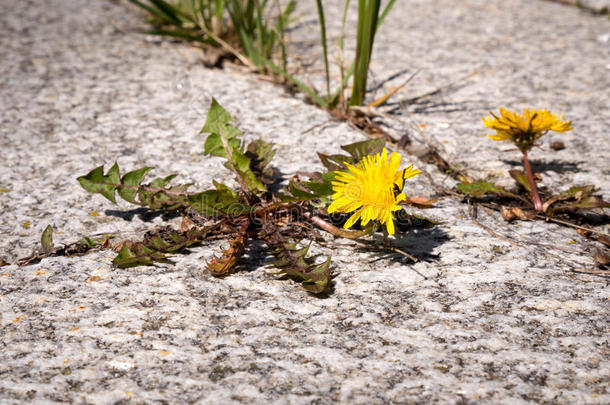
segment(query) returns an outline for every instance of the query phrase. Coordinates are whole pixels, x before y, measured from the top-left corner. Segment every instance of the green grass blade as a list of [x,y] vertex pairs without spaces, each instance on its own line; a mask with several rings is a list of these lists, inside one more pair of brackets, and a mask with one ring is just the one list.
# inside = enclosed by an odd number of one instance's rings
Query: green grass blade
[[294,77],[284,70],[280,68],[271,61],[267,59],[265,62],[270,68],[273,72],[282,76],[295,85],[302,91],[306,94],[316,103],[323,108],[328,108],[327,102],[322,98],[314,91],[309,87]]
[[356,50],[356,54],[354,62],[354,78],[353,82],[352,95],[350,99],[349,105],[360,105],[362,101],[361,99],[362,89],[361,91],[362,81],[361,79],[362,75],[361,69],[362,69],[361,63],[363,59],[364,47],[364,34],[367,0],[359,0],[358,9],[357,45]]
[[349,81],[353,74],[355,69],[354,64],[353,62],[350,67],[345,73],[342,80],[340,87],[339,87],[330,101],[329,105],[333,107],[337,105],[342,94],[344,89],[346,88],[349,82]]
[[132,3],[145,10],[150,14],[162,20],[167,24],[175,24],[180,25],[180,20],[176,21],[172,16],[159,9],[155,7],[150,6],[138,0],[128,0]]
[[390,0],[388,4],[386,6],[378,19],[376,26],[375,31],[380,27],[387,16],[394,5],[396,1],[397,0]]
[[149,35],[166,36],[183,39],[190,41],[204,43],[212,45],[215,44],[215,41],[206,38],[200,35],[195,34],[191,31],[175,29],[156,29],[142,32]]
[[[275,30],[277,33],[279,39],[279,43],[281,54],[282,70],[287,71],[287,55],[285,43],[285,39],[284,30],[286,19],[284,13],[281,8],[279,0],[275,0],[275,4],[277,8],[278,12],[278,20],[276,24]],[[295,4],[292,0],[286,8]]]
[[241,44],[245,51],[247,56],[257,68],[263,68],[264,64],[262,60],[262,56],[260,53],[259,49],[257,49],[251,37],[243,27],[239,32],[239,36]]
[[321,0],[316,0],[317,7],[321,34],[321,41],[323,49],[324,65],[325,69],[326,83],[326,92],[327,104],[330,100],[330,79],[328,57],[327,43],[326,30],[325,19],[323,7]]
[[214,15],[218,25],[221,30],[225,30],[223,17],[225,10],[228,7],[225,0],[215,0],[215,4]]
[[156,8],[163,12],[171,20],[173,24],[180,25],[183,23],[177,15],[173,7],[164,1],[162,0],[149,0],[150,2],[156,6]]
[[353,62],[348,70],[347,75],[345,71],[343,55],[344,55],[344,37],[347,14],[349,8],[350,0],[345,1],[340,34],[338,42],[339,54],[339,63],[341,80],[340,85],[333,97],[329,101],[329,108],[335,108],[338,103],[340,98],[343,98],[343,94],[344,90],[347,85],[350,78],[353,73],[354,67]]
[[257,42],[258,52],[266,57],[270,57],[265,52],[267,36],[266,31],[263,24],[263,12],[258,0],[256,0],[252,3],[255,3],[252,11],[256,13],[255,24],[255,35]]
[[380,7],[380,0],[359,0],[358,34],[353,87],[352,94],[349,105],[361,105],[363,101],[366,89],[366,84],[369,66]]
[[189,22],[196,23],[196,22],[192,16],[173,5],[164,0],[148,0],[156,5],[165,12],[172,16],[176,19],[178,23],[182,24],[183,20],[182,19],[189,21]]

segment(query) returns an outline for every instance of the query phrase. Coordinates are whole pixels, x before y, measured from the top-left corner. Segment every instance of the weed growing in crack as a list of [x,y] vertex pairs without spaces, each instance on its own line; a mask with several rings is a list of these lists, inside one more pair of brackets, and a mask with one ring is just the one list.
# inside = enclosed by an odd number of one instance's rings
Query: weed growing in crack
[[496,135],[488,135],[492,140],[501,141],[507,140],[513,142],[522,153],[525,172],[529,187],[528,190],[531,194],[533,203],[536,211],[539,212],[543,211],[543,205],[540,198],[528,158],[528,152],[535,146],[537,141],[550,130],[557,132],[566,132],[572,129],[571,125],[571,121],[562,121],[563,114],[558,119],[557,115],[552,113],[547,110],[533,110],[525,109],[523,114],[519,114],[500,107],[500,117],[492,113],[490,117],[482,118],[485,126],[496,131]]
[[[61,255],[72,256],[84,254],[95,249],[111,248],[119,252],[112,262],[115,267],[124,268],[170,261],[172,256],[202,242],[218,239],[228,239],[229,247],[207,263],[207,270],[215,276],[226,276],[236,271],[248,245],[261,240],[275,259],[273,263],[280,275],[299,281],[308,292],[319,294],[327,291],[331,280],[330,257],[320,260],[307,255],[312,241],[325,242],[318,228],[340,237],[354,239],[373,234],[383,223],[387,235],[417,226],[430,227],[435,222],[407,214],[402,209],[403,205],[431,205],[419,198],[409,199],[402,193],[405,180],[420,173],[411,166],[400,170],[400,156],[393,152],[389,158],[382,139],[360,142],[341,147],[350,155],[318,155],[328,172],[306,173],[307,181],[295,175],[282,191],[274,191],[281,180],[277,170],[270,165],[275,154],[273,145],[259,139],[246,144],[241,139],[242,132],[234,125],[233,117],[213,98],[202,133],[207,134],[204,146],[205,155],[225,158],[225,167],[235,174],[239,187],[235,189],[215,181],[213,190],[190,191],[191,184],[170,185],[176,174],[143,182],[151,167],[145,167],[122,174],[117,163],[105,172],[103,165],[76,179],[87,192],[100,194],[115,204],[117,195],[125,201],[151,209],[180,214],[183,220],[178,230],[165,225],[147,232],[141,240],[126,240],[112,244],[110,235],[103,238],[86,237],[75,243],[57,248],[53,246],[53,229],[48,225],[41,238],[42,250],[17,262],[22,265],[36,262],[45,257]],[[336,226],[352,227],[359,218],[364,229],[352,232]],[[379,248],[401,253],[413,260],[418,260],[407,253],[391,247],[386,238],[386,245]],[[343,213],[357,211],[348,220]]]
[[[340,107],[343,114],[356,114],[347,107],[363,105],[375,37],[378,29],[395,4],[396,0],[390,0],[382,10],[380,0],[358,0],[358,20],[355,57],[349,68],[345,69],[343,58],[344,43],[343,30],[338,43],[341,80],[337,89],[332,92],[329,70],[328,45],[324,7],[321,0],[316,1],[320,31],[320,40],[323,50],[326,91],[325,95],[298,79],[291,73],[287,63],[285,32],[296,5],[296,1],[289,1],[283,9],[277,0],[273,2],[265,0],[129,0],[148,13],[148,22],[155,27],[145,33],[176,38],[223,50],[224,53],[208,52],[214,57],[206,62],[210,65],[218,65],[225,55],[230,55],[254,71],[278,76],[304,93],[321,108],[334,110]],[[350,0],[346,0],[341,25],[345,26]],[[352,89],[350,97],[343,95],[352,78]],[[386,100],[398,90],[394,89],[381,99]]]
[[501,108],[499,116],[491,112],[491,117],[484,117],[483,121],[486,127],[495,130],[495,134],[487,135],[492,139],[498,141],[511,141],[522,152],[525,171],[515,170],[508,171],[510,175],[516,182],[519,189],[510,191],[486,181],[481,181],[457,184],[456,188],[460,192],[476,199],[480,199],[486,196],[494,196],[504,219],[509,220],[518,219],[529,220],[539,217],[547,219],[564,215],[580,214],[586,211],[610,207],[610,203],[605,201],[600,196],[595,195],[596,189],[593,185],[573,187],[556,195],[552,190],[538,190],[535,173],[533,173],[529,162],[528,153],[548,131],[566,132],[572,129],[571,121],[563,121],[563,114],[559,117],[545,109],[541,110],[525,109],[523,115]]
[[215,53],[216,59],[207,61],[211,65],[217,65],[224,56],[231,55],[253,70],[263,72],[267,71],[267,63],[279,52],[281,66],[285,69],[287,60],[284,36],[284,32],[296,3],[290,0],[282,9],[278,0],[271,1],[263,0],[129,0],[134,4],[148,12],[148,21],[155,28],[145,32],[149,34],[172,37],[189,41],[210,47],[214,47],[224,50],[225,54]]

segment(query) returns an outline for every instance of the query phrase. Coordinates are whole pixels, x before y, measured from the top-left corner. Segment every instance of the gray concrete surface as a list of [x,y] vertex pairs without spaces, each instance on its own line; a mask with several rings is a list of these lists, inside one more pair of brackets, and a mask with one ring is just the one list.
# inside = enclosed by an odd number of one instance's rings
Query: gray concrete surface
[[[469,218],[466,206],[457,199],[444,199],[425,214],[444,223],[433,230],[409,232],[396,243],[421,259],[417,264],[361,250],[342,239],[316,251],[333,255],[334,291],[327,299],[314,298],[289,281],[275,280],[265,266],[268,260],[258,248],[250,252],[245,270],[221,281],[205,273],[204,262],[219,252],[222,241],[197,248],[189,255],[175,257],[176,264],[118,270],[111,267],[112,252],[101,252],[78,258],[51,258],[31,266],[0,267],[0,403],[275,403],[279,404],[524,403],[603,404],[609,402],[608,279],[572,272],[593,266],[592,252],[599,247],[570,230],[550,223],[530,222],[507,224],[495,213],[479,212],[479,220],[500,236],[495,238]],[[204,158],[200,130],[212,95],[233,114],[249,135],[278,143],[277,165],[285,175],[319,166],[313,151],[339,152],[339,145],[363,139],[362,135],[266,81],[236,69],[208,70],[201,65],[199,50],[136,34],[132,28],[142,25],[140,15],[122,3],[73,0],[2,2],[0,47],[1,142],[0,181],[0,256],[11,262],[35,249],[44,226],[53,224],[57,244],[93,233],[117,233],[133,238],[163,219],[147,217],[123,203],[117,206],[83,191],[74,179],[97,165],[118,162],[125,170],[154,165],[154,175],[173,173],[203,189],[214,179],[233,182],[218,160]],[[419,95],[477,70],[460,89],[416,105],[405,105],[390,126],[443,146],[449,157],[478,175],[501,174],[517,157],[485,138],[480,116],[501,106],[542,106],[566,112],[576,130],[560,136],[568,148],[562,152],[536,151],[535,160],[560,163],[562,169],[543,171],[544,182],[562,187],[575,183],[595,182],[609,198],[608,163],[608,20],[546,1],[409,1],[400,2],[379,34],[372,73],[373,84],[402,69],[422,71],[401,96]],[[294,55],[315,56],[312,8],[299,2],[300,24],[292,33]],[[410,195],[432,196],[434,190],[425,176],[418,176],[406,189]],[[438,183],[452,184],[431,166],[405,155]],[[340,2],[327,2],[329,17],[340,13]]]
[[[597,12],[607,12],[610,8],[610,1],[606,0],[579,0],[581,1],[571,2]],[[562,2],[565,3],[567,2]]]

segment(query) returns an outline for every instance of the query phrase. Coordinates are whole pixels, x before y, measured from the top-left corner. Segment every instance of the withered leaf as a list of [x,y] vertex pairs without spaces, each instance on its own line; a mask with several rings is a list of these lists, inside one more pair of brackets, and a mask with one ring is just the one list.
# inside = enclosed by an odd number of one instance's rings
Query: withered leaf
[[536,215],[536,212],[532,210],[524,210],[518,207],[510,207],[502,206],[501,213],[502,217],[507,221],[511,221],[516,219],[523,220],[527,220],[527,221],[535,219]]
[[208,262],[206,267],[211,274],[218,277],[227,275],[233,272],[238,261],[244,254],[247,238],[247,231],[251,221],[247,220],[242,223],[237,234],[232,241],[228,249],[225,249],[220,257],[213,259]]

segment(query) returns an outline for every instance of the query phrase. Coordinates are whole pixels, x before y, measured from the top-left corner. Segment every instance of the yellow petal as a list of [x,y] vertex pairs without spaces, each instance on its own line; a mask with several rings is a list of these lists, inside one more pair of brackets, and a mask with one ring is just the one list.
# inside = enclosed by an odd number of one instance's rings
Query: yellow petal
[[347,229],[354,225],[357,220],[360,219],[361,214],[361,210],[356,212],[346,221],[345,225],[344,223],[344,228]]
[[413,167],[413,165],[410,165],[410,166],[404,169],[404,172],[403,177],[405,180],[410,178],[414,177],[419,174],[422,173],[421,171]]
[[392,217],[390,217],[385,223],[387,232],[388,234],[393,235],[395,232],[394,222]]
[[493,135],[489,134],[487,135],[490,139],[498,141],[501,141],[510,139],[512,138],[508,135],[504,133],[498,133],[497,135]]

